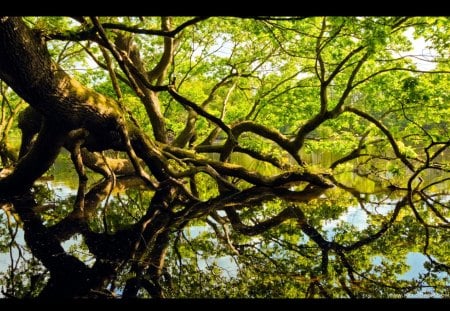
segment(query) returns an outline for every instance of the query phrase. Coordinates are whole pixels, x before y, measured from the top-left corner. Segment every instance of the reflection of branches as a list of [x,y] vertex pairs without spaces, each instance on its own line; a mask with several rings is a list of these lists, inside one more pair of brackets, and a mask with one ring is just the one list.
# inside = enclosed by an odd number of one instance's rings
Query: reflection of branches
[[[8,244],[10,262],[9,269],[9,275],[7,287],[13,291],[7,294],[15,295],[15,281],[19,263],[21,259],[23,259],[22,251],[20,247],[16,242],[16,238],[18,231],[19,227],[19,223],[15,220],[15,226],[13,230],[13,225],[11,221],[11,214],[9,210],[4,207],[2,208],[6,211],[7,219],[7,227],[10,237],[10,241]],[[18,252],[18,257],[14,263],[14,257],[13,252],[15,246]]]
[[[227,217],[213,215],[214,222],[207,217],[206,222],[212,227],[219,239],[233,251],[239,263],[247,260],[252,269],[259,274],[275,275],[296,278],[276,255],[264,247],[263,242],[243,244],[233,243],[225,228],[230,223],[235,231],[244,235],[261,235],[280,246],[285,250],[295,253],[314,263],[317,267],[311,272],[307,294],[312,297],[318,295],[325,297],[337,296],[327,284],[335,277],[328,273],[330,266],[336,270],[336,257],[346,274],[335,280],[349,297],[363,297],[365,292],[371,291],[359,279],[363,279],[379,287],[390,288],[404,293],[422,286],[418,284],[403,286],[398,286],[394,283],[378,281],[357,270],[358,261],[351,256],[356,249],[369,245],[384,235],[396,220],[400,209],[407,203],[407,197],[398,201],[393,212],[377,231],[354,242],[339,243],[325,238],[324,234],[314,225],[310,218],[300,206],[302,202],[308,202],[324,193],[325,189],[316,188],[315,196],[305,196],[315,188],[310,186],[303,191],[294,191],[283,188],[269,188],[257,187],[231,194],[223,195],[205,202],[194,204],[174,214],[166,220],[159,219],[161,212],[147,215],[131,227],[144,229],[139,237],[130,233],[130,229],[109,233],[109,238],[104,234],[87,234],[86,242],[99,263],[102,261],[117,260],[91,247],[95,237],[97,243],[112,244],[123,249],[128,242],[125,238],[137,241],[142,245],[137,247],[133,257],[122,256],[122,260],[132,260],[134,268],[129,272],[134,274],[133,278],[129,276],[123,297],[136,297],[141,289],[156,297],[163,297],[162,286],[163,265],[168,236],[163,234],[169,228],[179,227],[179,237],[174,240],[174,253],[178,261],[180,279],[183,271],[188,270],[181,250],[178,250],[183,227],[187,224],[187,220],[207,216],[214,210],[223,209],[227,210]],[[273,199],[279,197],[288,202],[292,199],[297,200],[298,204],[292,204],[267,220],[255,221],[250,225],[246,225],[245,213],[240,213],[242,208]],[[298,227],[316,246],[295,245],[281,237],[276,231],[268,232],[280,227],[288,218],[296,221]],[[84,212],[88,214],[96,211],[89,208],[88,202],[101,202],[110,190],[105,182],[102,186],[96,185],[98,193],[91,190],[86,193]],[[198,272],[202,272],[201,247],[185,237],[187,243],[195,254]],[[259,267],[258,259],[270,262],[274,265],[276,273],[268,272],[266,268]],[[437,268],[444,269],[448,267],[430,256],[429,261]],[[100,296],[108,293],[104,289],[98,288],[90,293]],[[62,229],[55,230],[59,224],[48,228],[48,232],[62,234]],[[87,227],[79,227],[81,234],[86,235]],[[158,198],[150,205],[154,209]],[[76,216],[75,211],[66,219]],[[94,271],[101,270],[98,263]],[[258,254],[259,259],[255,258],[254,253]],[[162,193],[160,198],[167,198]]]
[[106,178],[104,181],[95,185],[85,194],[81,197],[80,193],[77,194],[77,201],[83,201],[84,208],[80,209],[75,207],[71,213],[58,223],[48,228],[49,231],[61,240],[66,240],[76,233],[80,233],[86,230],[89,222],[97,213],[97,209],[100,204],[108,195],[112,189],[112,181]]
[[344,251],[351,251],[361,247],[368,244],[381,237],[392,225],[396,219],[402,207],[404,207],[407,203],[409,198],[405,197],[402,200],[398,201],[394,210],[389,220],[383,224],[381,228],[375,233],[352,244],[347,246],[343,246]]
[[[391,284],[386,283],[388,282],[382,282],[374,279],[367,276],[363,273],[356,271],[353,272],[362,279],[363,279],[382,288],[388,288],[393,289],[401,293],[403,298],[408,292],[411,292],[419,288],[422,288],[427,287],[422,284],[426,282],[426,276],[423,276],[422,279],[415,282],[417,284],[406,286],[398,286]],[[360,286],[362,287],[361,284],[360,282]]]
[[[436,199],[426,193],[425,192],[425,188],[429,187],[431,184],[422,189],[419,193],[419,195],[423,198],[427,205],[432,205],[434,209],[436,208],[435,205],[438,206],[449,209],[450,207],[450,206],[446,205],[439,200]],[[450,178],[447,178],[443,180],[450,180]],[[431,202],[431,203],[429,202],[430,200]],[[436,183],[431,183],[434,184]],[[436,184],[438,184],[437,182]]]
[[[138,221],[139,219],[139,218],[132,214],[129,210],[130,204],[124,201],[123,201],[122,197],[118,194],[117,196],[117,200],[121,205],[121,207],[124,211],[130,217],[135,221]],[[143,203],[142,201],[138,202],[133,202],[133,204],[140,205],[144,204]],[[130,196],[128,196],[127,200],[129,201],[131,200]]]
[[315,246],[295,245],[288,242],[274,235],[269,235],[269,239],[274,242],[281,246],[284,249],[289,250],[309,259],[314,259],[317,257],[312,252],[320,247]]
[[314,280],[312,283],[312,285],[318,288],[320,293],[323,297],[328,298],[332,298],[331,294],[326,290],[318,280]]
[[[436,216],[444,222],[447,227],[449,223],[449,221],[435,208],[434,204],[433,204],[428,201],[432,199],[422,191],[419,191],[418,193],[425,203]],[[439,226],[442,224],[438,224],[435,226]],[[435,201],[432,203],[436,203]]]
[[206,219],[206,222],[214,231],[219,240],[223,242],[226,246],[230,248],[231,251],[237,255],[239,255],[239,251],[236,249],[231,240],[229,234],[227,227],[223,224],[222,225],[223,235],[220,231],[216,223],[209,219]]
[[[50,278],[45,287],[40,294],[41,297],[51,297],[57,295],[60,297],[72,297],[86,294],[94,284],[88,284],[93,281],[88,279],[89,269],[86,265],[76,258],[66,253],[57,240],[47,229],[37,215],[32,211],[32,207],[37,205],[33,198],[28,196],[28,197],[17,198],[14,202],[15,209],[20,216],[24,224],[25,240],[33,253],[43,264],[50,272]],[[67,279],[71,280],[72,286],[66,284]]]
[[[297,206],[292,206],[283,210],[275,216],[252,225],[245,225],[240,218],[239,214],[232,208],[226,209],[227,215],[234,229],[241,234],[252,236],[260,234],[278,226],[285,221],[289,219],[295,219],[303,232],[320,247],[321,253],[320,269],[322,275],[327,275],[329,260],[329,252],[332,251],[337,254],[346,270],[349,278],[351,282],[356,284],[355,271],[353,265],[348,259],[346,254],[371,243],[383,236],[396,220],[401,208],[408,204],[408,199],[406,195],[402,200],[398,201],[394,210],[388,220],[374,233],[364,238],[361,238],[357,241],[346,245],[331,241],[326,240],[320,232],[313,226],[309,222],[307,217],[301,209]],[[280,239],[272,238],[272,240],[281,245],[285,249],[297,252],[304,257],[304,250],[300,247],[294,246]],[[351,296],[357,296],[358,294],[352,292],[347,288],[347,293]],[[323,288],[320,295],[327,296],[327,291]],[[315,286],[320,286],[316,283]]]

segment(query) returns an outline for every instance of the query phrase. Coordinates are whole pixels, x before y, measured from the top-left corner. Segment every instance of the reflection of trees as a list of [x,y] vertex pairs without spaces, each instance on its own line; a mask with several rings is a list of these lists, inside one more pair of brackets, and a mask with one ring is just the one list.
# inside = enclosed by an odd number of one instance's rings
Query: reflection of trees
[[[446,283],[448,272],[445,213],[448,209],[443,195],[426,193],[428,186],[422,190],[382,193],[367,195],[354,189],[330,189],[308,186],[304,189],[290,190],[283,188],[255,187],[211,199],[206,202],[169,209],[172,198],[169,186],[152,194],[147,191],[130,190],[127,197],[113,192],[113,180],[106,179],[92,186],[85,195],[81,186],[75,198],[68,198],[74,208],[68,213],[57,208],[69,203],[58,202],[53,205],[40,204],[33,194],[14,198],[10,204],[3,203],[2,207],[11,215],[17,213],[23,226],[25,240],[33,256],[20,267],[11,263],[9,282],[23,277],[30,280],[6,284],[7,295],[22,297],[33,295],[44,297],[139,297],[149,295],[153,297],[181,296],[300,297],[401,297],[431,286],[437,294],[448,294]],[[346,220],[332,228],[333,233],[325,228],[324,219],[337,219],[345,214],[349,206],[359,203],[367,217],[367,228],[359,229]],[[421,252],[428,257],[427,272],[412,280],[402,280],[397,277],[407,271],[405,257],[408,252]],[[79,252],[65,251],[61,244],[79,234],[83,239]],[[10,222],[6,236],[14,243],[18,225]],[[43,273],[39,267],[28,273],[23,272],[37,263],[33,258],[37,258],[49,272]],[[226,268],[214,263],[214,257],[230,260],[234,263]],[[45,220],[48,207],[59,215],[57,220]],[[118,178],[116,187],[124,187],[134,179]],[[186,233],[196,227],[201,229],[197,236],[190,236]],[[381,258],[382,264],[372,262],[375,255]],[[226,269],[232,270],[230,278],[224,274]],[[432,220],[440,218],[441,224]]]
[[[448,45],[448,19],[437,17],[310,17],[306,18],[108,17],[1,17],[0,22],[0,75],[1,81],[0,159],[8,168],[0,173],[0,199],[25,231],[25,239],[33,255],[49,272],[22,292],[7,289],[9,295],[73,296],[208,296],[212,295],[338,297],[404,296],[428,285],[438,294],[446,295],[448,207],[447,198],[436,193],[447,188],[448,160],[443,159],[449,146],[446,115],[448,108]],[[54,163],[62,147],[68,150],[79,180],[77,196],[48,205],[41,191],[27,193]],[[436,49],[435,70],[420,70],[405,53],[412,43],[404,30],[414,30]],[[407,270],[404,257],[410,252],[422,253],[427,259],[427,274],[412,282],[396,278]],[[126,197],[113,193],[122,181],[114,177],[126,174],[138,174],[152,191],[130,192]],[[20,128],[22,139],[18,160],[6,141],[9,132],[17,136]],[[309,161],[307,153],[333,152],[338,157],[329,163]],[[108,179],[88,189],[86,166]],[[81,252],[65,251],[62,242],[82,236]],[[362,227],[346,218],[357,203],[359,213],[367,219]],[[213,258],[235,262],[228,280]],[[5,222],[6,247],[14,247],[15,229]],[[371,192],[387,188],[397,192],[361,193],[360,180],[372,183]],[[107,151],[126,152],[126,159],[113,159],[105,156]],[[87,62],[83,72],[69,69]],[[29,106],[19,113],[22,98]],[[426,176],[432,172],[442,175],[431,179]],[[92,60],[104,71],[91,68]],[[221,56],[222,46],[230,51]],[[188,235],[196,227],[196,235]]]

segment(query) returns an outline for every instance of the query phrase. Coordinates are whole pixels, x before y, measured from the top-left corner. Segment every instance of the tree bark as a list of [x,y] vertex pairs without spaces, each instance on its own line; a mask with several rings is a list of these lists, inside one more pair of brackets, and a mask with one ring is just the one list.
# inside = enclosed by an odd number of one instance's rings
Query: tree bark
[[[24,191],[39,177],[48,169],[55,159],[69,132],[76,129],[82,129],[88,132],[82,147],[86,147],[90,151],[100,151],[108,149],[123,150],[133,157],[134,152],[144,160],[152,173],[160,181],[165,180],[169,177],[164,170],[164,157],[147,137],[134,125],[125,121],[124,113],[117,102],[84,86],[68,75],[63,69],[53,62],[47,49],[43,38],[40,33],[32,30],[18,17],[1,17],[0,22],[0,78],[4,81],[21,97],[25,100],[39,113],[43,116],[45,126],[41,128],[38,139],[29,152],[18,163],[13,174],[0,182],[0,193],[7,192],[11,193]],[[123,141],[129,137],[130,142]],[[136,160],[132,159],[135,165]]]
[[[84,165],[94,171],[101,174],[105,177],[110,177],[112,173],[116,175],[127,176],[136,175],[134,168],[128,159],[115,159],[104,156],[97,152],[90,152],[85,148],[81,148],[80,154]],[[18,126],[22,132],[21,147],[20,145],[19,159],[25,155],[34,143],[34,139],[41,129],[43,118],[37,111],[30,106],[29,106],[18,115]],[[69,135],[64,143],[64,147],[70,152],[72,151],[73,147],[76,143],[70,135]]]
[[8,194],[12,195],[25,192],[31,187],[35,180],[44,174],[53,163],[59,153],[66,137],[66,132],[61,132],[59,128],[50,122],[44,122],[39,135],[30,151],[19,160],[12,174],[9,175],[3,179],[0,179],[0,193],[4,195]]

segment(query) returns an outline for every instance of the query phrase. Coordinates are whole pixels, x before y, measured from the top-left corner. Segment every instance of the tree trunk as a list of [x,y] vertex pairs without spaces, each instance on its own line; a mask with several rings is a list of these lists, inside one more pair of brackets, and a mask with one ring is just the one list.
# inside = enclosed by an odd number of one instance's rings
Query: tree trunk
[[[24,191],[39,177],[46,171],[53,162],[66,138],[72,130],[81,129],[85,130],[88,134],[85,138],[82,146],[91,151],[100,151],[108,149],[125,150],[132,157],[134,153],[134,148],[137,155],[143,158],[150,170],[159,182],[168,178],[164,168],[164,158],[148,138],[132,124],[125,121],[124,113],[116,101],[87,88],[65,73],[65,71],[52,61],[41,34],[27,27],[20,17],[1,17],[0,22],[0,78],[4,81],[21,97],[43,116],[45,125],[40,130],[38,139],[29,152],[18,163],[13,174],[0,181],[0,193],[15,193]],[[128,137],[131,144],[127,143]]]
[[[97,152],[90,152],[85,148],[81,148],[81,155],[83,164],[95,172],[102,174],[105,177],[110,177],[112,174],[124,176],[128,176],[135,175],[136,173],[131,163],[128,159],[115,159],[104,156]],[[29,106],[18,115],[18,126],[22,133],[22,137],[19,155],[19,159],[23,157],[29,150],[34,143],[34,139],[41,129],[43,118],[37,111],[30,106]],[[72,146],[77,143],[70,138],[72,137],[67,137],[67,139],[64,143],[64,147],[70,152],[72,152]]]

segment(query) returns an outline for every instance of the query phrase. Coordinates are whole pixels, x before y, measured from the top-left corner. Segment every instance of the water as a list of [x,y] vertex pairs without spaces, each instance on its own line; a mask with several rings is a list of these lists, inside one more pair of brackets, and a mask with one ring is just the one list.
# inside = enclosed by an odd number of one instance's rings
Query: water
[[[371,298],[378,297],[385,298],[450,297],[449,270],[450,232],[444,221],[416,195],[413,207],[430,226],[427,233],[409,205],[398,206],[407,193],[400,191],[382,191],[370,181],[366,187],[360,182],[356,193],[333,187],[307,203],[295,202],[279,198],[255,202],[253,206],[243,206],[238,210],[244,225],[251,226],[275,216],[287,207],[295,207],[302,211],[306,226],[293,219],[260,234],[248,236],[239,233],[228,224],[222,226],[217,217],[225,217],[225,211],[220,205],[216,207],[218,215],[195,217],[183,224],[177,223],[169,227],[169,243],[166,250],[161,284],[169,297],[260,297],[269,298],[290,297],[301,298],[327,295],[337,298],[350,296]],[[36,209],[43,224],[52,230],[50,236],[58,237],[63,250],[91,269],[100,261],[108,262],[115,271],[115,277],[104,279],[109,294],[121,297],[128,280],[136,275],[137,267],[145,267],[155,246],[151,236],[142,235],[136,239],[126,231],[145,218],[154,193],[142,187],[140,182],[119,179],[115,188],[94,174],[90,173],[84,218],[77,214],[74,204],[77,193],[77,178],[71,166],[67,164],[67,158],[61,157],[49,173],[54,179],[41,180],[35,190]],[[50,274],[25,243],[23,224],[13,212],[2,212],[0,219],[0,286],[7,295],[19,297],[36,296],[50,278]],[[450,199],[445,183],[426,192],[433,197],[434,207],[444,219],[449,217],[448,203]],[[117,259],[129,242],[139,250],[132,258]],[[324,248],[317,243],[317,236],[321,236],[324,241],[336,243],[343,248],[329,248],[324,262]],[[350,185],[356,181],[348,175],[341,176],[340,182]],[[141,290],[138,296],[149,297],[145,290]],[[145,279],[149,270],[145,268],[142,272]],[[208,189],[208,182],[198,183]],[[33,229],[35,234],[43,234],[41,230]],[[390,227],[382,231],[388,222]]]

